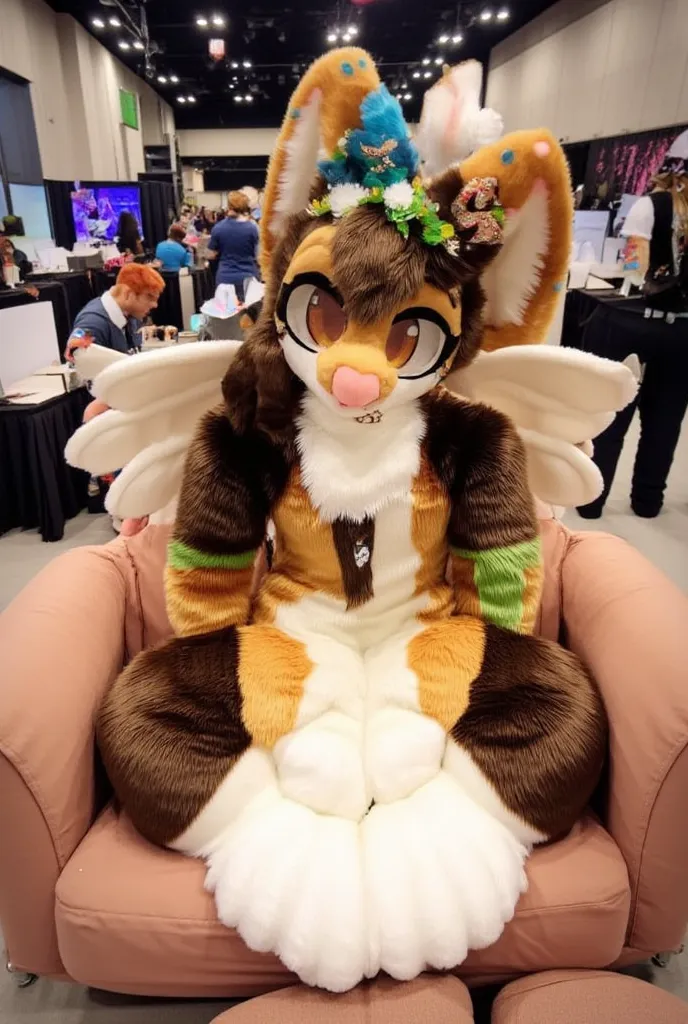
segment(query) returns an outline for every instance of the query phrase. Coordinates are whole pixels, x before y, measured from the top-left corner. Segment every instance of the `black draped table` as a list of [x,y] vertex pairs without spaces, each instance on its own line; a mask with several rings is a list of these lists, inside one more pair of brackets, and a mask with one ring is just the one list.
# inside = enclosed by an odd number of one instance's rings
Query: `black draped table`
[[66,520],[76,515],[87,504],[88,474],[68,466],[64,458],[64,449],[68,439],[81,423],[84,410],[91,399],[85,386],[35,404],[0,404],[0,535],[13,528],[38,529],[44,541],[56,541],[62,538]]

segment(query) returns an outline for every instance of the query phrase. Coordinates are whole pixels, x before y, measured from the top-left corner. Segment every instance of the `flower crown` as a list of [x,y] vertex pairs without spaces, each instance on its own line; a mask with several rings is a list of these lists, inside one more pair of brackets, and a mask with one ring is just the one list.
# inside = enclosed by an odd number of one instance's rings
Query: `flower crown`
[[[400,105],[382,85],[368,94],[361,105],[362,128],[346,130],[330,159],[319,162],[319,169],[328,184],[328,192],[309,203],[308,212],[313,216],[329,214],[338,219],[361,205],[382,204],[388,219],[405,239],[409,237],[411,222],[418,222],[422,241],[430,246],[442,245],[453,255],[458,255],[462,242],[456,235],[456,226],[438,216],[439,205],[428,196],[419,177],[419,156],[413,144]],[[497,245],[501,240],[504,213],[497,199],[497,183],[495,179],[475,179],[467,184],[451,208],[459,229],[470,234],[464,241]]]

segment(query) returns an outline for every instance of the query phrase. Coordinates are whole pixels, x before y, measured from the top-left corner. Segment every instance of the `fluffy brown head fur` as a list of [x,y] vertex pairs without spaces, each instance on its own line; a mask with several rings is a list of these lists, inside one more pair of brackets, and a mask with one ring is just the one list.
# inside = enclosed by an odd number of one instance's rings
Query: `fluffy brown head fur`
[[[310,232],[330,222],[337,227],[332,249],[333,282],[345,300],[347,312],[360,324],[372,324],[416,295],[425,281],[448,293],[456,291],[462,312],[461,339],[455,354],[452,369],[469,363],[480,346],[484,297],[478,278],[497,251],[497,246],[464,246],[459,257],[450,255],[443,246],[429,246],[411,229],[410,237],[405,240],[380,207],[367,205],[336,221],[327,216],[312,217],[305,211],[289,219],[284,235],[274,251],[260,317],[234,359],[222,385],[228,415],[235,429],[243,432],[251,426],[276,438],[291,439],[293,424],[305,386],[289,369],[279,343],[274,317],[282,282],[297,249]],[[435,182],[428,194],[440,205],[440,216],[450,220],[449,206],[462,186],[462,178],[454,169]],[[312,191],[318,196],[326,190],[322,181]]]

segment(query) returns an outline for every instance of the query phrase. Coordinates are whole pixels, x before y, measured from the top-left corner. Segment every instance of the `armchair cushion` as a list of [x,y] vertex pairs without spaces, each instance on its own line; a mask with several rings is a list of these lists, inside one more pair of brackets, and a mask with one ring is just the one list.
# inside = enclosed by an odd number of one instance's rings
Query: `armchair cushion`
[[[134,994],[178,996],[248,996],[267,991],[296,980],[274,956],[251,952],[238,936],[217,922],[211,897],[203,890],[204,868],[201,862],[153,847],[136,833],[129,821],[110,807],[104,812],[71,859],[57,885],[56,922],[61,955],[68,973],[83,984]],[[598,967],[613,961],[622,949],[630,898],[626,869],[617,847],[593,817],[584,818],[564,840],[536,850],[528,862],[529,888],[501,939],[489,949],[471,954],[459,973],[473,977],[536,970],[563,964]]]

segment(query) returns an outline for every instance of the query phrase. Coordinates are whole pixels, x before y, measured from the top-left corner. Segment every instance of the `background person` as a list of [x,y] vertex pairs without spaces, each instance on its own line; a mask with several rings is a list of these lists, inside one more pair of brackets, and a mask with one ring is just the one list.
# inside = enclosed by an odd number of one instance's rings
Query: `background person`
[[120,252],[123,253],[129,252],[133,255],[141,255],[144,251],[143,244],[140,235],[138,224],[134,215],[128,211],[123,211],[120,215],[117,227],[117,245]]
[[176,272],[183,267],[191,267],[193,263],[193,257],[183,243],[186,236],[186,231],[183,225],[176,223],[170,226],[167,240],[158,243],[155,253],[155,258],[161,262],[161,269],[165,271]]
[[239,302],[243,304],[245,297],[245,281],[259,276],[257,257],[259,234],[257,226],[250,216],[250,205],[247,197],[243,192],[236,191],[229,193],[227,217],[213,228],[208,245],[208,259],[218,259],[216,284],[230,284],[234,286]]
[[73,348],[95,343],[125,353],[140,348],[140,338],[137,332],[141,323],[157,305],[159,297],[165,287],[165,281],[158,272],[148,265],[129,263],[120,270],[115,285],[98,298],[92,300],[84,306],[75,319],[71,336],[67,344],[66,357],[70,358]]

